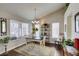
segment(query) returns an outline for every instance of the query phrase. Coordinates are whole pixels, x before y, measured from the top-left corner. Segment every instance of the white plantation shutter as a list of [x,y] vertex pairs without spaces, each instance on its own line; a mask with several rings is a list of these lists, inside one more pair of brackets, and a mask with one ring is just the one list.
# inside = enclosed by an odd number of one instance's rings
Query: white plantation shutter
[[24,23],[14,20],[10,20],[10,36],[20,37],[26,35],[30,34],[29,33],[29,24],[28,23]]
[[53,23],[52,26],[52,38],[59,38],[59,23]]
[[18,37],[18,31],[19,27],[18,29],[19,26],[17,21],[11,20],[10,21],[10,34],[11,36],[15,36]]
[[27,31],[29,31],[28,26],[28,24],[26,23],[22,23],[22,36],[27,35],[28,35],[29,32]]

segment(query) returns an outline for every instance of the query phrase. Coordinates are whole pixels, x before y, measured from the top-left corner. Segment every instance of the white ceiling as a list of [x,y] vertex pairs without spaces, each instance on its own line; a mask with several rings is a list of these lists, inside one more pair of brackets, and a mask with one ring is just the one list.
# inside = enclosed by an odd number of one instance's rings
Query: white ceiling
[[58,10],[59,9],[60,9],[66,5],[63,3],[3,3],[5,4],[0,4],[0,9],[4,10],[14,15],[19,16],[25,19],[30,19],[30,20],[34,19],[35,12],[34,11],[35,7],[37,9],[37,13],[35,14],[37,14],[37,18],[40,18],[49,14],[52,12],[52,13]]

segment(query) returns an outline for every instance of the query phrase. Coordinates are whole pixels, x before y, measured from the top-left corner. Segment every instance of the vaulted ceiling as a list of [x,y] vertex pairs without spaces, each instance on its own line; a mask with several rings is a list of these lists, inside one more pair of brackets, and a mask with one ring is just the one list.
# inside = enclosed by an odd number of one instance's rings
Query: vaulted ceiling
[[0,10],[2,10],[7,11],[7,12],[17,16],[19,16],[25,19],[31,20],[34,19],[35,11],[34,10],[36,7],[36,17],[39,18],[40,18],[54,12],[64,7],[66,5],[63,3],[2,3],[4,4],[0,4]]

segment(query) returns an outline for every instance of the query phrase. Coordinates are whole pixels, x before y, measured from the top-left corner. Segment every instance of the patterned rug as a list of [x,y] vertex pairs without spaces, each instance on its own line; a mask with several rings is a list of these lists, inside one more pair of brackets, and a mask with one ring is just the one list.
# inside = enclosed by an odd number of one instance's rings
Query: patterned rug
[[55,54],[55,48],[53,47],[41,46],[37,44],[31,43],[28,44],[23,46],[15,49],[15,51],[25,56],[27,55],[30,56],[54,56]]

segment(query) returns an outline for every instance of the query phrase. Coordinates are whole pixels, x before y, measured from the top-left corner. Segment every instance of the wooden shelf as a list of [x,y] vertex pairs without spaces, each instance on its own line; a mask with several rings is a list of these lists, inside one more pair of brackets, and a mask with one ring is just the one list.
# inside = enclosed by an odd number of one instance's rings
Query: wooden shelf
[[41,33],[43,37],[46,36],[46,40],[49,40],[50,33],[50,29],[49,24],[46,23],[42,25],[41,28]]

